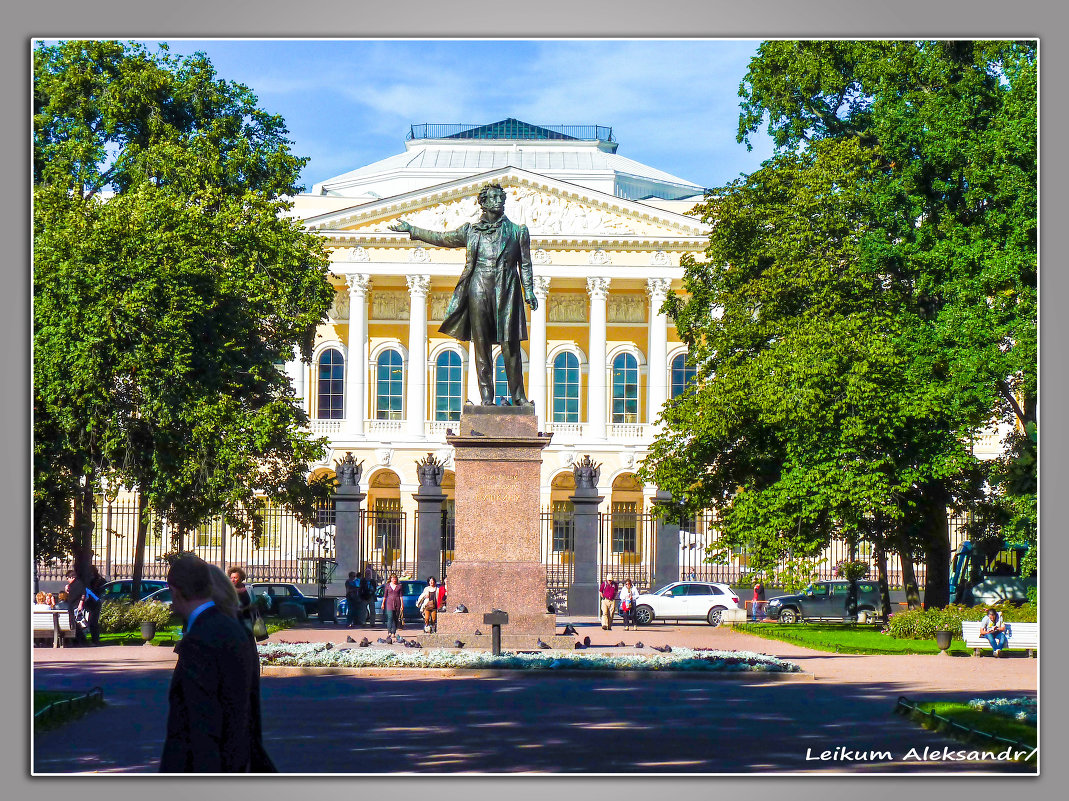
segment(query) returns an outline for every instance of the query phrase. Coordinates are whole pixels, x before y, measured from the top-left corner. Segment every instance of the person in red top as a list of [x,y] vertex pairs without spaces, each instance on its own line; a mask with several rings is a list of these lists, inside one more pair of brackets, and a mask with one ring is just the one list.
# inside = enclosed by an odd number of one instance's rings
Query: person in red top
[[615,611],[615,607],[617,592],[617,586],[610,573],[601,584],[599,589],[601,601],[601,625],[604,630],[611,630]]

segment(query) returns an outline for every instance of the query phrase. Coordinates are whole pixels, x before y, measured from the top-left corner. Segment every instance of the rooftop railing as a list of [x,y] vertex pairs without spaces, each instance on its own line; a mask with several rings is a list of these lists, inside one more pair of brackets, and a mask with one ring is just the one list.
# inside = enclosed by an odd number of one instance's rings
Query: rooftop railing
[[595,125],[532,125],[516,121],[512,121],[502,124],[431,124],[427,123],[411,125],[406,140],[431,139],[510,139],[545,140],[552,139],[614,142],[612,127]]

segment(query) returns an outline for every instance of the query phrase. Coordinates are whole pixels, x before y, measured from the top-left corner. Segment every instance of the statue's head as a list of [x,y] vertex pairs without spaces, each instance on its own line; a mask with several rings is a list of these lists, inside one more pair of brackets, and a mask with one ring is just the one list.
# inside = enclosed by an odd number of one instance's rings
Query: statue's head
[[486,184],[480,190],[478,198],[480,206],[485,210],[503,212],[505,200],[505,193],[502,187],[497,184]]

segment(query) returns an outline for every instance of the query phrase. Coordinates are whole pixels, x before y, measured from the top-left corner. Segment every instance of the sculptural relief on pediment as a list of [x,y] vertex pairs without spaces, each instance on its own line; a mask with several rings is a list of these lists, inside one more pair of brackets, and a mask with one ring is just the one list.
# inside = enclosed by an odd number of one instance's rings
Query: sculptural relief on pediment
[[349,292],[346,290],[342,291],[336,291],[331,305],[328,311],[328,319],[334,321],[347,320],[349,317],[350,305]]
[[[505,214],[515,223],[527,225],[531,235],[548,236],[679,235],[681,231],[666,224],[630,217],[625,214],[601,207],[594,203],[560,197],[551,193],[526,186],[505,186],[506,196]],[[383,219],[351,229],[358,231],[387,233],[389,225],[401,217],[417,227],[435,231],[454,230],[463,224],[477,221],[481,213],[476,193],[474,193],[404,213],[395,218]]]
[[430,294],[428,306],[429,308],[429,319],[434,320],[444,320],[448,304],[452,297],[452,293],[442,292],[435,292]]
[[607,314],[607,321],[611,323],[645,323],[646,300],[641,296],[623,295],[610,295],[608,299]]

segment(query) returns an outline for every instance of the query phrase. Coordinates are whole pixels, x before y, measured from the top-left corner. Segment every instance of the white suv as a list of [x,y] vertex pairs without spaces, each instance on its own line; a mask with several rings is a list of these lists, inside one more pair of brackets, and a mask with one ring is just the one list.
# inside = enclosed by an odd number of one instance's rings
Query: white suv
[[684,620],[689,619],[706,620],[711,626],[719,626],[723,610],[740,608],[738,597],[727,584],[693,581],[681,581],[670,584],[651,593],[644,593],[638,597],[635,610],[636,622],[641,625],[647,625],[658,619]]

